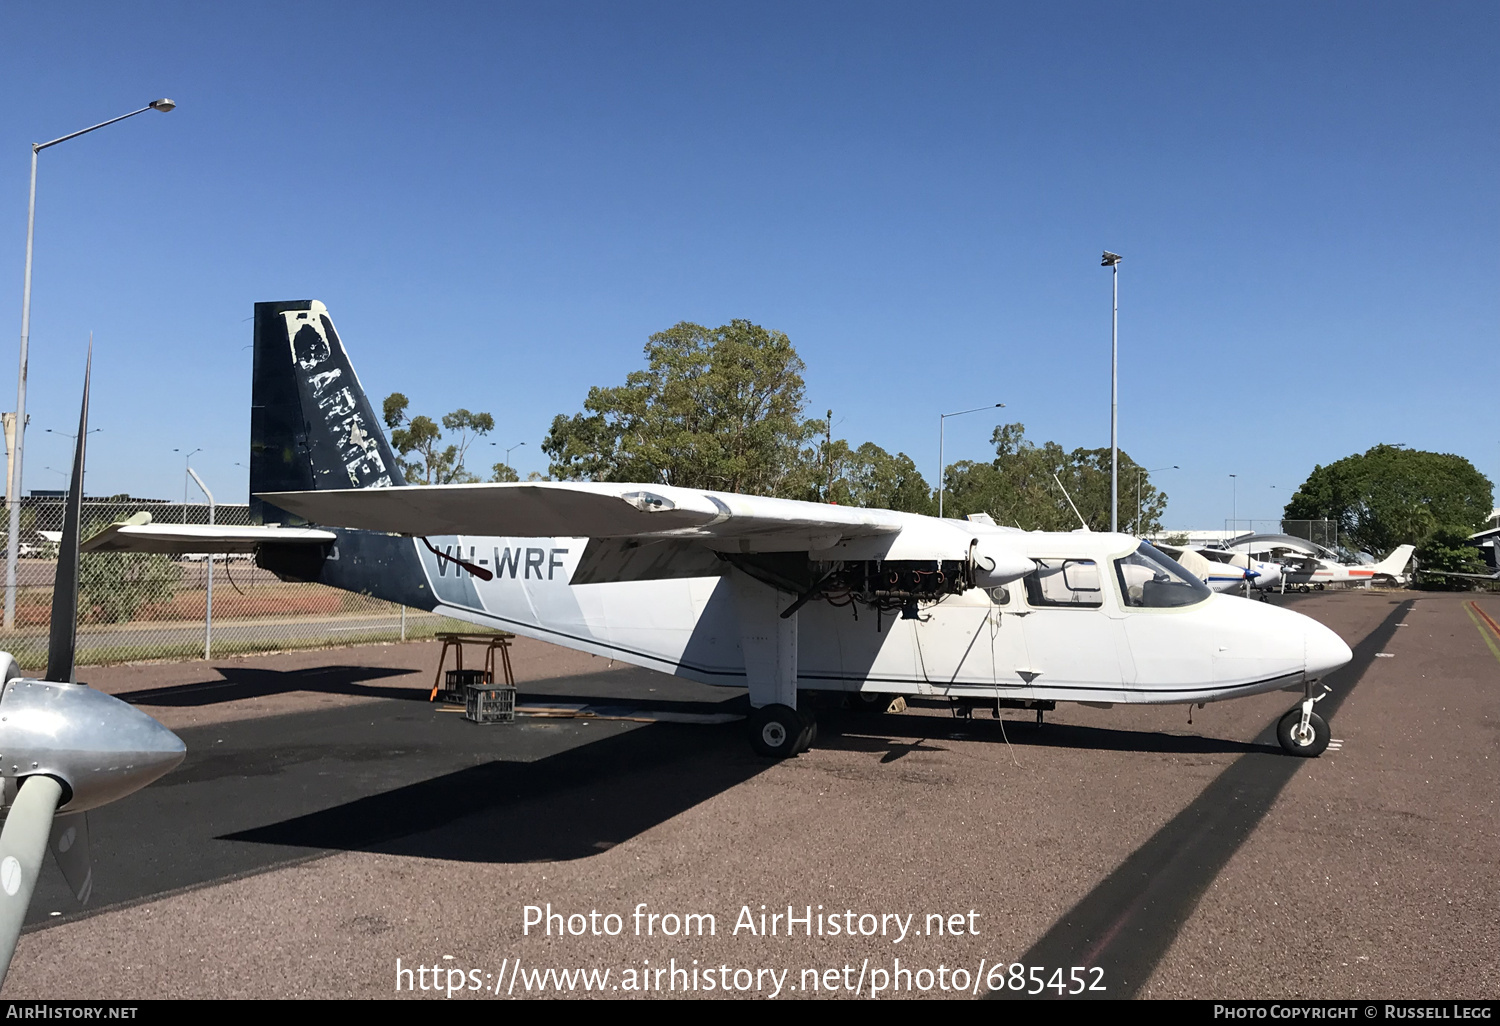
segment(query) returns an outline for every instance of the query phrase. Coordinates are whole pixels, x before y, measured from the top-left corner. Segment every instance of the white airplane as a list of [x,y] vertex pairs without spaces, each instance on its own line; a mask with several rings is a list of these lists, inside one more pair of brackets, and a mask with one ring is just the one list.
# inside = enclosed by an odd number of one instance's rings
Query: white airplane
[[[323,304],[306,301],[256,304],[250,488],[262,528],[223,528],[224,547],[254,548],[258,564],[291,579],[316,581],[707,683],[749,688],[751,744],[765,756],[791,757],[813,742],[816,726],[799,691],[946,697],[963,705],[1051,710],[1057,704],[1202,703],[1278,690],[1299,691],[1303,699],[1281,720],[1281,744],[1295,755],[1316,756],[1328,745],[1328,725],[1313,711],[1319,678],[1351,660],[1351,650],[1333,631],[1295,612],[1216,594],[1149,543],[1115,533],[1030,533],[983,523],[644,483],[564,482],[407,486]],[[204,552],[206,526],[119,524],[97,540],[101,548],[190,546]]]
[[1238,540],[1228,547],[1231,552],[1247,554],[1253,559],[1280,562],[1285,582],[1303,592],[1330,584],[1369,583],[1384,576],[1398,583],[1406,583],[1406,568],[1415,549],[1413,545],[1401,544],[1382,561],[1369,563],[1346,563],[1336,551],[1305,539],[1279,534],[1260,534]]
[[1262,590],[1273,588],[1281,582],[1281,566],[1252,559],[1244,555],[1206,548],[1183,548],[1155,543],[1155,547],[1173,558],[1217,593],[1232,593],[1248,586]]

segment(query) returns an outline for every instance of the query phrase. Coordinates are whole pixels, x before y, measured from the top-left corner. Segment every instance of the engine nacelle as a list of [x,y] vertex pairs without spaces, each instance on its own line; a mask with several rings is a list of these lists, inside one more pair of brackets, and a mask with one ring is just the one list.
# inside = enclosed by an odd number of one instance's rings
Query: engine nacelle
[[981,539],[975,542],[973,553],[973,573],[975,586],[987,589],[1000,586],[1021,579],[1036,569],[1036,565],[1030,558],[1009,549],[986,543],[987,539]]

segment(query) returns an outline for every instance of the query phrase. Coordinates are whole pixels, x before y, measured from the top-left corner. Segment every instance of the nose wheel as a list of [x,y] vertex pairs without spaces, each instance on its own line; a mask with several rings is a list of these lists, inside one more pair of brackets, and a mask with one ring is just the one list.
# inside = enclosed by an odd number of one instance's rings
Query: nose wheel
[[1279,743],[1288,754],[1302,757],[1317,757],[1328,747],[1331,737],[1331,732],[1326,720],[1313,711],[1313,705],[1332,692],[1325,687],[1323,693],[1315,697],[1310,695],[1297,707],[1285,714],[1278,723],[1277,734]]

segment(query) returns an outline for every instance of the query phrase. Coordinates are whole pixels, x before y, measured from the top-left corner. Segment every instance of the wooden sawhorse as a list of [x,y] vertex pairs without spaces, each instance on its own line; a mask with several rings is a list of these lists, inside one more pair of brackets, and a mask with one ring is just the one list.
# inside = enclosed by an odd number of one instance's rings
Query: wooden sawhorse
[[486,646],[484,668],[490,682],[495,683],[495,653],[499,650],[505,685],[514,687],[514,679],[509,654],[510,643],[516,636],[503,632],[466,634],[467,633],[446,632],[435,635],[443,644],[434,684],[428,701],[435,701],[442,689],[444,668],[450,648],[455,652],[457,670],[464,670],[464,644],[481,644]]

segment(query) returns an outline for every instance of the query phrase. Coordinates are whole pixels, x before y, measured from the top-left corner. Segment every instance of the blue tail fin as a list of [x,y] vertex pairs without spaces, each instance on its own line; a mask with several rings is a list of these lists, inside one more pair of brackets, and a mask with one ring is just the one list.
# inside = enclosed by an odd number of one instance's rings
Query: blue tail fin
[[[305,521],[259,498],[259,492],[386,487],[405,485],[402,472],[323,303],[315,301],[260,302],[255,305],[250,467],[251,523],[299,525]],[[257,547],[257,564],[289,580],[313,581],[427,610],[435,604],[412,540],[382,534],[334,528],[339,541],[325,548],[267,543]]]
[[250,480],[252,522],[294,524],[301,520],[256,498],[257,493],[273,491],[385,487],[405,484],[400,468],[367,396],[361,386],[324,305],[314,300],[255,304]]

